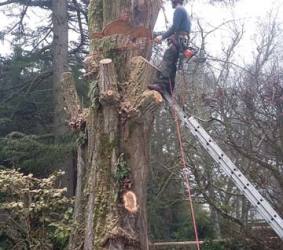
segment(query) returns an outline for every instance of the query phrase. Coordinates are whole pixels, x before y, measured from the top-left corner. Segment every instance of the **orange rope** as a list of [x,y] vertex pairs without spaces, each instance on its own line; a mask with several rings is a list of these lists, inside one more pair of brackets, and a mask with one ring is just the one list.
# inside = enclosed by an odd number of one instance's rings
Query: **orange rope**
[[[193,224],[195,236],[195,241],[197,248],[197,250],[200,250],[200,242],[198,236],[198,232],[194,209],[193,204],[191,190],[190,182],[188,176],[185,171],[184,177],[185,187],[188,194],[189,203],[191,211],[191,213]],[[177,135],[179,143],[181,158],[183,167],[181,167],[185,170],[188,164],[187,165],[184,149],[181,134],[180,124],[175,110],[173,107],[173,112],[172,112],[176,123],[176,127]],[[169,79],[170,88],[171,94],[173,101],[176,105],[176,101],[173,95],[173,91],[172,86],[171,79]]]

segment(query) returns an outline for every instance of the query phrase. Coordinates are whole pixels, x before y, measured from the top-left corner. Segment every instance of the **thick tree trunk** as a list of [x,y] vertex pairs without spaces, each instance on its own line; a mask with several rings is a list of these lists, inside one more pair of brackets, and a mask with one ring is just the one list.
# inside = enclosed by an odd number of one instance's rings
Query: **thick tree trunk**
[[[132,38],[129,34],[114,34],[108,36],[92,39],[90,55],[86,60],[88,72],[87,76],[92,78],[90,85],[90,94],[92,105],[89,109],[86,121],[86,139],[79,148],[78,155],[83,170],[78,176],[75,211],[76,228],[71,236],[69,249],[75,249],[98,250],[102,249],[119,250],[149,249],[148,245],[146,211],[146,192],[149,158],[149,141],[154,112],[163,102],[162,98],[156,91],[147,91],[147,85],[153,80],[156,70],[143,56],[149,55],[150,41],[145,37]],[[115,19],[130,14],[131,25],[141,25],[142,16],[144,26],[152,31],[160,6],[159,1],[153,0],[121,0],[117,1],[103,0],[91,0],[89,7],[89,28],[91,38],[93,32],[101,32],[104,26]]]
[[[68,19],[67,4],[67,0],[52,0],[52,12],[53,34],[53,82],[54,104],[54,133],[57,139],[67,134],[67,129],[65,125],[66,116],[64,109],[62,92],[61,83],[63,73],[68,70]],[[66,155],[62,163],[57,166],[55,166],[56,170],[60,169],[66,172],[65,173],[60,182],[60,186],[67,187],[67,193],[72,196],[74,192],[74,184],[73,186],[74,179],[73,156],[70,154]]]

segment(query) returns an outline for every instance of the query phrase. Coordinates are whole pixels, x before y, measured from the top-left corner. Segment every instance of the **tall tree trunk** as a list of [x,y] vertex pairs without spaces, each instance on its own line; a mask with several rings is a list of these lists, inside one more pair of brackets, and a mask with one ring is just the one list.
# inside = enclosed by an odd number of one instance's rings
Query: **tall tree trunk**
[[139,26],[142,24],[152,32],[160,6],[159,0],[121,0],[117,1],[109,0],[91,0],[89,7],[89,28],[91,40],[91,47],[90,56],[86,59],[87,69],[91,72],[90,93],[92,105],[88,110],[86,118],[86,129],[80,132],[85,132],[86,137],[78,151],[79,159],[82,164],[84,171],[80,171],[76,196],[75,214],[76,228],[71,236],[69,249],[101,250],[99,249],[119,250],[148,249],[146,210],[146,192],[149,158],[149,142],[154,110],[158,108],[162,102],[162,98],[157,92],[145,90],[157,71],[147,60],[142,57],[148,55],[150,50],[150,40],[143,36],[133,40],[130,34],[114,34],[100,38],[94,38],[93,32],[101,32],[104,26],[116,19],[130,13],[131,24]]
[[[54,106],[54,132],[57,139],[67,134],[67,129],[65,123],[66,117],[64,109],[63,101],[63,97],[62,90],[60,86],[63,73],[68,70],[68,19],[67,4],[67,0],[52,0],[52,11],[53,33],[53,74]],[[65,175],[62,177],[61,181],[60,186],[67,187],[67,193],[72,196],[74,192],[74,172],[72,154],[69,154],[65,156],[64,155],[64,159],[60,165],[55,168],[65,171]]]

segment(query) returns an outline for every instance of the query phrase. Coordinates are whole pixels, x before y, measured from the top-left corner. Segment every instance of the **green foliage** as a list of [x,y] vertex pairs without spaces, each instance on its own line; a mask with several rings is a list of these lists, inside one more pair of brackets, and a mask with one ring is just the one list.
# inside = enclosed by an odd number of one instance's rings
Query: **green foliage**
[[67,246],[69,238],[71,231],[71,225],[73,213],[73,209],[74,208],[71,207],[67,208],[64,214],[64,219],[62,223],[62,221],[54,222],[49,225],[50,235],[50,237],[54,245],[58,249],[63,249]]
[[66,145],[55,144],[53,148],[54,140],[50,134],[52,131],[53,102],[52,83],[50,68],[50,55],[47,51],[44,57],[36,53],[31,53],[22,49],[19,45],[14,47],[14,51],[10,57],[0,59],[0,151],[0,164],[9,167],[21,168],[25,172],[33,172],[37,174],[47,175],[47,168],[54,164],[56,158],[60,160],[60,152],[62,153],[69,149],[65,148]]
[[127,164],[126,160],[124,158],[124,154],[121,154],[118,160],[117,166],[117,170],[115,175],[115,179],[120,182],[125,179],[125,178],[129,176],[130,172],[130,171]]
[[30,133],[36,134],[41,133],[46,133],[49,129],[48,125],[52,119],[53,105],[49,105],[52,103],[52,85],[50,67],[50,57],[46,55],[42,58],[37,54],[32,54],[25,51],[17,45],[14,49],[13,53],[10,57],[4,58],[0,61],[0,121],[0,136],[4,136],[14,131],[22,132],[27,134]]
[[87,136],[85,132],[81,131],[80,131],[77,136],[76,143],[78,145],[82,145],[86,143],[87,141]]
[[[194,240],[194,230],[191,216],[187,202],[182,202],[182,204],[180,204],[182,207],[179,213],[178,223],[175,224],[173,238],[177,240],[185,240],[189,238],[189,239]],[[213,233],[211,226],[210,220],[209,213],[202,208],[201,206],[195,205],[195,216],[198,230],[199,238],[204,239],[208,237],[212,237]]]
[[5,233],[1,233],[0,238],[0,250],[12,249],[13,245],[13,243],[9,240],[7,235]]
[[[57,174],[45,179],[37,179],[30,175],[25,175],[21,173],[32,173],[37,176],[46,176],[67,157],[73,157],[70,153],[74,148],[75,141],[72,135],[65,135],[59,138],[54,136],[54,94],[52,73],[52,29],[51,20],[47,20],[51,12],[44,7],[40,10],[42,22],[35,26],[26,21],[27,17],[33,19],[34,13],[40,8],[31,6],[26,9],[28,2],[18,1],[10,7],[0,6],[4,14],[10,18],[10,27],[4,25],[0,31],[0,40],[7,36],[13,47],[13,51],[8,55],[0,58],[0,169],[4,169],[0,175],[0,249],[63,249],[66,244],[70,230],[69,224],[72,213],[72,201],[64,196],[64,189],[57,189],[54,184]],[[87,40],[84,36],[82,44],[70,43],[71,48],[69,56],[69,65],[75,77],[80,96],[86,96],[87,90],[87,84],[82,78],[82,59],[86,50]],[[9,220],[2,225],[2,213],[8,216]],[[87,104],[86,97],[82,100],[83,104]],[[17,168],[20,172],[6,169]],[[77,15],[70,14],[69,17],[73,19]],[[22,7],[26,10],[20,14]],[[9,34],[5,33],[10,30]]]
[[[71,156],[70,152],[73,150],[75,142],[74,138],[68,134],[56,139],[55,141],[53,121],[54,116],[53,83],[51,68],[52,61],[51,52],[49,49],[37,51],[38,50],[28,51],[24,50],[20,45],[16,45],[11,56],[4,58],[0,58],[0,159],[0,163],[8,168],[13,167],[21,169],[25,173],[32,173],[38,176],[47,176],[53,168],[61,163],[66,156]],[[71,58],[71,67],[78,86],[79,93],[84,97],[84,104],[87,104],[87,88],[86,84],[81,78],[82,64],[80,60]]]
[[[159,241],[166,240],[173,241],[194,240],[194,230],[191,216],[187,201],[186,201],[176,194],[174,202],[170,193],[165,192],[168,196],[166,200],[163,196],[162,199],[158,201],[149,201],[149,211],[151,231],[151,237]],[[213,232],[210,220],[209,214],[200,206],[195,206],[195,216],[196,218],[199,236],[200,239],[204,239],[208,237],[213,237]]]
[[30,135],[26,135],[21,133],[13,132],[5,137],[0,139],[0,162],[4,162],[7,167],[11,166],[19,168],[26,172],[32,172],[35,174],[45,173],[54,165],[59,163],[64,159],[63,156],[72,151],[74,145],[69,141],[64,142],[55,144],[51,144],[48,139],[36,136]]
[[88,97],[90,98],[92,105],[93,108],[99,105],[99,91],[98,84],[96,80],[92,80],[89,84],[89,88]]
[[224,242],[215,242],[211,241],[207,241],[202,245],[202,249],[205,250],[227,250],[226,246],[224,246],[226,245],[222,243]]
[[89,90],[89,86],[90,86],[89,82],[85,80],[82,76],[84,71],[83,61],[84,57],[82,59],[81,57],[79,58],[75,57],[77,58],[72,58],[71,67],[72,76],[74,77],[75,81],[76,89],[80,98],[81,103],[83,107],[88,107],[90,104],[90,100],[88,94]]
[[247,243],[243,243],[240,239],[238,240],[234,239],[236,240],[227,241],[229,240],[215,241],[209,240],[205,242],[202,246],[202,250],[246,250],[250,249]]
[[0,225],[0,238],[6,238],[5,244],[8,244],[10,240],[18,249],[64,249],[71,231],[71,221],[73,209],[73,203],[72,199],[67,198],[64,194],[66,190],[64,189],[55,188],[55,183],[57,179],[62,173],[57,173],[52,175],[48,178],[42,179],[35,178],[31,175],[24,175],[15,170],[0,170],[0,209],[5,215],[6,219],[6,223]]

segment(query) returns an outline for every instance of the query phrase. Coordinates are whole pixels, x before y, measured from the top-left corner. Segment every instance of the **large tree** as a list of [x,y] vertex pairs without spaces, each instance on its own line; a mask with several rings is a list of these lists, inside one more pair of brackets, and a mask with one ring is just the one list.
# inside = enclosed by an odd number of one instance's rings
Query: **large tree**
[[[59,169],[65,170],[66,174],[60,178],[61,186],[67,187],[69,196],[74,194],[74,181],[75,177],[70,135],[65,125],[65,121],[60,84],[62,73],[71,67],[77,79],[81,73],[82,61],[88,41],[86,37],[87,27],[87,16],[86,12],[87,4],[83,1],[76,0],[68,1],[64,0],[30,1],[1,1],[0,8],[1,14],[9,15],[9,22],[1,27],[0,32],[6,44],[10,44],[12,49],[11,55],[1,58],[0,90],[2,100],[0,104],[1,108],[0,117],[5,121],[1,123],[1,135],[6,142],[1,144],[0,162],[7,167],[15,166],[25,172],[31,171],[39,176],[45,176],[52,171]],[[17,138],[12,141],[8,138],[9,133],[20,132],[27,138],[36,138],[28,135],[38,135],[44,143],[37,147],[36,153],[33,149],[33,145],[39,142],[32,139],[24,143]],[[81,95],[84,87],[81,80],[77,80]],[[56,156],[45,149],[52,148]],[[68,32],[72,35],[68,42]],[[32,19],[34,23],[27,22],[28,19]],[[65,149],[63,154],[61,148]],[[12,152],[9,148],[13,148]]]
[[[62,93],[60,86],[61,78],[64,72],[68,70],[68,15],[67,0],[52,0],[52,12],[53,34],[52,52],[53,64],[53,87],[54,109],[54,134],[56,138],[66,135],[67,131],[65,124],[66,117],[65,116]],[[57,170],[59,168],[65,171],[65,175],[62,179],[62,186],[67,187],[68,193],[72,196],[74,192],[73,190],[74,170],[73,163],[72,154],[68,154],[65,158],[63,162],[56,167]]]
[[[66,73],[63,84],[66,93],[65,97],[67,109],[72,116],[70,125],[81,130],[82,138],[78,151],[78,174],[75,211],[75,218],[77,226],[70,240],[70,249],[81,247],[85,249],[148,249],[146,210],[146,189],[149,159],[149,140],[153,118],[153,112],[162,102],[161,96],[156,92],[146,90],[146,86],[152,79],[156,70],[143,58],[151,55],[150,34],[153,29],[160,6],[160,1],[150,0],[123,1],[101,0],[91,0],[89,6],[89,34],[91,38],[90,56],[86,58],[86,62],[88,71],[86,75],[90,78],[90,87],[91,107],[87,110],[82,111],[75,93],[72,89],[72,79],[70,74]],[[118,28],[124,27],[125,31]],[[84,124],[84,118],[86,122],[86,128]]]

